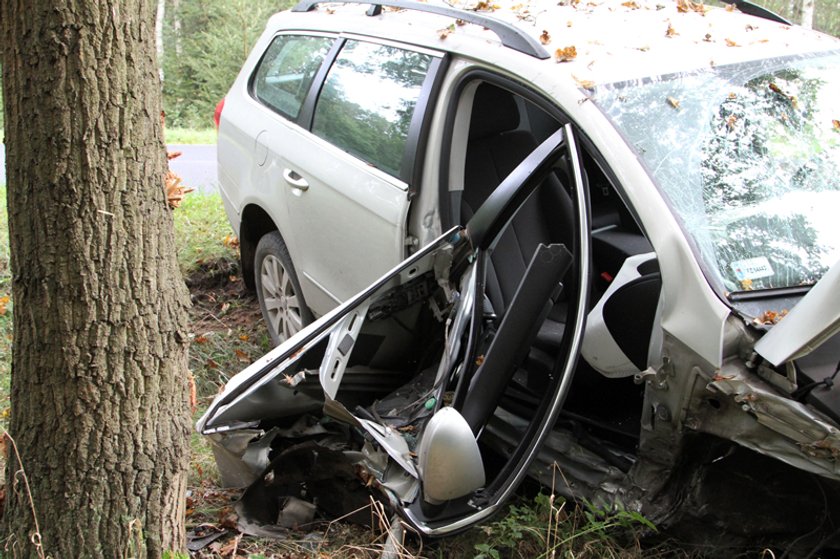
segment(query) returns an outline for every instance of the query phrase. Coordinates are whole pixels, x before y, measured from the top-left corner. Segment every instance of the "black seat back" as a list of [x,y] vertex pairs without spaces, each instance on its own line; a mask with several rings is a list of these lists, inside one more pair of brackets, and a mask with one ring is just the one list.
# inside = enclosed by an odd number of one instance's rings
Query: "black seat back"
[[[520,126],[520,110],[512,93],[488,83],[483,83],[475,91],[465,166],[465,179],[461,205],[461,219],[464,224],[501,182],[539,143],[532,133]],[[557,176],[551,174],[526,202],[503,233],[492,255],[487,272],[487,292],[495,312],[502,315],[512,299],[538,244],[564,243],[571,249],[573,214],[571,199]]]

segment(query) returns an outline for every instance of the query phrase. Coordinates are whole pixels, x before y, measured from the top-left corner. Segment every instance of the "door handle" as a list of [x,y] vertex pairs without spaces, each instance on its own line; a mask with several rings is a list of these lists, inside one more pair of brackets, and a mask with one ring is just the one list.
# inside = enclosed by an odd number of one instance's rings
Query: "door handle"
[[287,168],[283,170],[283,177],[286,182],[293,187],[304,191],[308,189],[309,185],[307,181],[301,176],[293,170]]

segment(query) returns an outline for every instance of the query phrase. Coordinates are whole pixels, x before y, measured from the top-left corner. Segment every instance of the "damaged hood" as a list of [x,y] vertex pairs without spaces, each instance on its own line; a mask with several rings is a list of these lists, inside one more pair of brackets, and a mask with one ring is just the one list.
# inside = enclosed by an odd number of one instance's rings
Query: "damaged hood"
[[783,320],[774,326],[754,347],[755,351],[765,359],[776,366],[788,361],[807,355],[840,330],[840,275],[840,262],[836,262],[823,277],[802,299]]

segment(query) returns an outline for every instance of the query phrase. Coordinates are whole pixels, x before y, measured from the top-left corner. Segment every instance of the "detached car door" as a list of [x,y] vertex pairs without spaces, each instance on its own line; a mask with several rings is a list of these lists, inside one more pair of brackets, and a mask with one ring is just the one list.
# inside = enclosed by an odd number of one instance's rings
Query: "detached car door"
[[[412,186],[419,161],[416,154],[430,89],[440,63],[440,54],[337,37],[314,79],[297,119],[297,126],[285,122],[273,127],[257,141],[268,148],[266,171],[278,196],[283,197],[285,214],[278,225],[291,254],[307,304],[319,315],[353,295],[398,263],[406,256],[406,224]],[[253,86],[257,92],[260,87],[258,71]],[[285,41],[287,36],[280,35],[275,41]]]
[[[585,324],[590,259],[588,206],[571,124],[551,135],[511,172],[463,228],[456,227],[420,250],[362,292],[313,323],[233,378],[198,423],[198,429],[210,438],[225,483],[252,484],[248,492],[260,492],[289,473],[286,467],[292,453],[302,453],[314,463],[323,464],[327,453],[347,471],[365,471],[358,484],[378,487],[396,510],[423,535],[444,536],[484,520],[500,507],[522,480],[554,424],[572,380]],[[485,307],[485,266],[500,236],[527,199],[562,159],[569,164],[574,176],[574,233],[570,248],[561,244],[539,245],[498,328],[491,325]],[[563,339],[548,370],[531,366],[527,357],[539,326],[563,289],[570,294]],[[542,375],[539,389],[531,390],[521,382],[522,374]],[[512,434],[513,443],[494,446],[499,430]],[[504,457],[500,469],[492,457],[493,451]],[[258,513],[265,518],[266,499],[261,499]],[[294,444],[304,436],[308,445]],[[515,405],[524,397],[529,406]],[[334,430],[341,423],[350,430]],[[276,510],[266,516],[277,519]]]

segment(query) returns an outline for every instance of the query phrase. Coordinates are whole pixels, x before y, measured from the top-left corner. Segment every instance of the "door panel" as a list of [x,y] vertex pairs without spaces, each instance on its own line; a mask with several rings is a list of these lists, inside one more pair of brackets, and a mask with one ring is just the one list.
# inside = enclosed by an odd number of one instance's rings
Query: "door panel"
[[[413,170],[409,139],[422,119],[416,118],[417,106],[428,80],[435,55],[347,39],[326,76],[312,113],[312,133],[293,125],[277,127],[268,145],[273,168],[271,188],[283,199],[286,213],[280,228],[290,250],[307,304],[320,315],[354,294],[404,258],[409,196],[409,181]],[[303,107],[304,120],[311,107]]]

